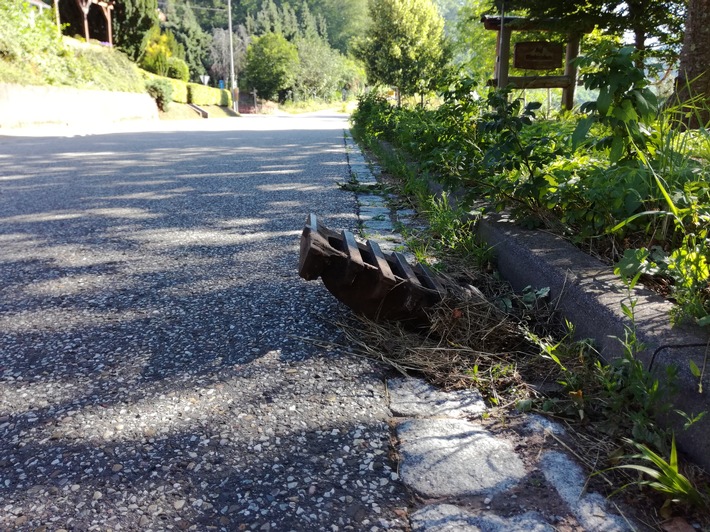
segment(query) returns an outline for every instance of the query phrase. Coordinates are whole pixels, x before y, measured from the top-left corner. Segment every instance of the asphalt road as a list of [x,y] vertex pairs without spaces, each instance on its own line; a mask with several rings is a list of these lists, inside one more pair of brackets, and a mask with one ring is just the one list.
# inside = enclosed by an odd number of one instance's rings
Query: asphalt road
[[307,283],[297,277],[298,238],[307,214],[314,211],[333,228],[355,228],[355,196],[336,187],[350,176],[342,137],[346,118],[322,113],[303,117],[266,117],[163,123],[151,130],[127,126],[90,135],[50,136],[40,131],[28,136],[0,136],[0,529],[41,530],[364,530],[401,529],[408,500],[390,457],[390,428],[381,369],[332,345],[341,339],[334,322],[349,314],[318,282]]

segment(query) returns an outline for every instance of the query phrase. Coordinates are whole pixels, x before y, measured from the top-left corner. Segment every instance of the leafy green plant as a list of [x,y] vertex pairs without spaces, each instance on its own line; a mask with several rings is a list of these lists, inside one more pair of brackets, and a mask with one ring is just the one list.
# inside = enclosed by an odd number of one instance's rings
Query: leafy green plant
[[167,80],[157,78],[148,81],[146,84],[146,90],[150,96],[154,98],[158,107],[162,111],[167,111],[170,103],[172,101],[171,97],[172,93],[172,87]]
[[[399,165],[407,187],[420,188],[418,173],[440,182],[468,208],[506,210],[527,227],[544,226],[601,255],[615,261],[629,249],[650,250],[643,267],[646,274],[663,276],[669,281],[678,309],[672,318],[677,322],[689,318],[704,326],[710,325],[710,287],[708,283],[710,206],[710,134],[684,131],[679,121],[686,109],[667,106],[660,108],[633,50],[603,42],[579,61],[588,87],[599,92],[599,98],[582,106],[587,115],[580,118],[570,114],[545,121],[537,117],[538,105],[512,97],[509,91],[491,91],[479,97],[476,83],[464,77],[454,78],[442,96],[443,102],[436,110],[396,108],[384,98],[371,95],[362,100],[354,116],[354,127],[373,145],[385,140],[409,161]],[[414,173],[407,166],[412,161],[416,163]]]
[[640,479],[622,486],[617,492],[633,485],[648,487],[664,495],[667,499],[667,503],[681,503],[698,508],[706,508],[709,502],[708,496],[699,491],[688,478],[680,471],[675,439],[673,435],[668,461],[644,445],[629,439],[624,440],[626,444],[636,448],[639,452],[633,455],[622,457],[626,460],[641,460],[651,465],[631,463],[616,466],[610,469],[620,469],[636,471],[646,476],[646,479]]
[[188,64],[183,60],[179,58],[175,57],[171,57],[167,59],[167,64],[166,75],[167,77],[187,82],[190,76]]
[[646,126],[655,119],[658,111],[658,102],[642,69],[638,67],[639,51],[633,47],[614,48],[613,44],[603,42],[588,55],[577,59],[577,65],[581,67],[597,67],[582,76],[586,89],[599,90],[597,101],[585,103],[581,110],[590,114],[588,118],[581,120],[572,140],[577,143],[585,138],[591,126],[596,122],[608,128],[611,134],[594,141],[595,148],[609,148],[609,156],[611,163],[616,163],[624,157],[629,157],[637,146],[644,148],[649,134]]
[[462,256],[473,260],[479,267],[488,264],[492,257],[490,247],[478,241],[475,229],[477,217],[473,214],[460,207],[452,207],[448,194],[444,192],[439,196],[428,196],[424,205],[420,207],[424,212],[429,222],[430,230],[434,244],[439,250],[452,255]]

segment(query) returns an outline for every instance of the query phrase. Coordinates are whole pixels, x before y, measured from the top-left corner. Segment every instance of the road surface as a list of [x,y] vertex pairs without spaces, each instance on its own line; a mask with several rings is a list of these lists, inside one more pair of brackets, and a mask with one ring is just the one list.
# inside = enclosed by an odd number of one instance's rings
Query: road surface
[[324,113],[301,117],[256,117],[157,124],[143,129],[130,125],[85,135],[51,136],[41,131],[25,136],[0,136],[0,530],[400,530],[409,500],[390,457],[390,427],[381,369],[334,346],[340,338],[335,322],[349,314],[319,283],[306,283],[297,276],[298,238],[307,214],[315,211],[330,227],[354,229],[357,220],[354,196],[336,186],[350,178],[342,134],[348,123],[342,115]]

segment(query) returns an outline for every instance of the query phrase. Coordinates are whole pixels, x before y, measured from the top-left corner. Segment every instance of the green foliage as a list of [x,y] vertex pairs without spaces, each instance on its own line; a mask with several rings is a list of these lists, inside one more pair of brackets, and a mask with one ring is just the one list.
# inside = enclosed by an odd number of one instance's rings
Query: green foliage
[[35,50],[39,53],[50,52],[62,45],[57,36],[56,27],[51,24],[51,20],[47,14],[40,15],[37,10],[22,0],[9,0],[0,4],[0,59],[7,61],[19,61],[25,58]]
[[341,0],[312,0],[310,10],[323,16],[327,31],[328,40],[332,47],[344,54],[352,52],[353,42],[359,37],[365,33],[369,20],[367,0],[349,0],[345,3]]
[[169,61],[172,58],[173,54],[168,44],[168,35],[164,33],[159,33],[148,41],[140,61],[140,66],[148,71],[164,77],[168,75]]
[[581,120],[573,138],[574,143],[581,141],[595,122],[609,128],[611,134],[597,141],[597,148],[606,148],[610,150],[609,159],[614,163],[633,156],[633,152],[637,147],[645,149],[650,131],[648,127],[656,119],[658,112],[658,102],[642,69],[636,66],[639,54],[631,47],[626,47],[616,50],[605,43],[588,56],[579,58],[577,62],[580,67],[597,67],[583,76],[585,88],[600,91],[597,100],[583,105],[581,110],[590,114],[589,118]]
[[[493,76],[495,64],[496,32],[486,30],[481,23],[481,17],[489,10],[489,3],[485,0],[478,0],[470,2],[466,2],[459,11],[454,34],[452,38],[453,42],[454,62],[464,68],[469,78],[481,83]],[[486,50],[490,53],[482,53]]]
[[188,83],[181,80],[170,78],[168,80],[172,88],[172,101],[179,103],[188,103],[189,100],[188,95]]
[[648,487],[664,495],[668,503],[680,503],[705,510],[709,502],[707,495],[700,492],[686,476],[682,474],[680,470],[676,446],[675,437],[673,437],[669,457],[668,461],[644,445],[629,439],[625,440],[626,444],[635,448],[640,452],[636,454],[622,457],[623,460],[641,460],[651,465],[631,464],[625,464],[617,466],[611,469],[623,469],[639,472],[649,478],[643,480],[639,480],[626,485],[619,489],[624,489],[631,485],[643,486]]
[[162,111],[167,111],[172,100],[172,85],[165,79],[155,78],[146,82],[146,90],[150,96],[154,98],[158,107]]
[[144,38],[149,31],[158,24],[158,9],[157,0],[124,0],[115,4],[113,12],[113,29],[115,45],[132,59],[137,60],[143,51],[145,45]]
[[209,60],[211,36],[200,27],[189,3],[167,0],[165,8],[166,18],[163,27],[168,35],[172,34],[175,40],[183,51],[184,55],[177,54],[173,50],[173,54],[186,61],[192,81],[198,81],[200,76],[206,72],[205,65]]
[[21,0],[0,1],[0,81],[9,83],[62,85],[90,89],[135,92],[143,92],[144,86],[138,68],[122,53],[102,46],[78,43],[72,40],[60,38],[51,13],[47,10],[41,14]]
[[167,65],[167,70],[166,75],[168,77],[186,82],[189,80],[189,69],[187,63],[181,59],[175,56],[168,58]]
[[599,91],[599,99],[584,106],[585,116],[568,114],[544,121],[536,115],[540,104],[512,97],[507,91],[491,91],[479,98],[475,81],[464,76],[452,79],[439,107],[432,110],[397,109],[375,95],[363,98],[353,117],[354,128],[361,136],[390,141],[448,188],[465,193],[469,205],[485,200],[489,209],[511,211],[520,222],[530,227],[544,226],[605,254],[631,246],[651,250],[640,263],[644,272],[667,278],[678,304],[674,319],[679,321],[691,317],[704,327],[710,324],[710,289],[709,281],[710,243],[708,228],[710,217],[710,138],[706,132],[689,132],[680,127],[681,109],[667,106],[662,109],[636,61],[636,53],[630,48],[615,49],[602,39],[599,49],[580,59],[587,87]]
[[[558,29],[566,31],[573,29],[598,27],[607,33],[621,37],[630,31],[634,36],[635,46],[648,57],[655,56],[669,63],[677,60],[683,35],[687,2],[683,0],[645,0],[641,1],[607,0],[592,2],[588,0],[569,0],[562,2],[555,0],[514,0],[506,3],[508,9],[519,9],[522,14],[531,15],[535,17],[556,20]],[[653,46],[647,47],[647,41],[653,42]]]
[[74,61],[68,56],[63,57],[65,64],[71,69],[70,78],[67,83],[82,88],[127,92],[144,92],[144,84],[138,67],[125,56],[122,52],[101,46],[91,45],[73,49]]
[[317,37],[299,37],[295,41],[299,59],[293,82],[294,94],[303,99],[313,99],[332,100],[335,94],[340,98],[340,91],[347,83],[348,74],[346,60],[341,54],[329,46],[324,39]]
[[230,91],[223,89],[219,89],[193,83],[187,84],[188,94],[188,102],[198,105],[214,105],[226,107],[230,107],[232,104],[232,100]]
[[426,92],[434,88],[446,70],[449,54],[444,38],[443,30],[444,22],[431,0],[372,0],[369,7],[372,23],[355,53],[365,64],[368,77],[371,83],[380,83],[397,87],[402,95],[410,95]]
[[270,33],[254,39],[247,50],[246,67],[244,72],[245,82],[248,87],[257,90],[258,95],[265,99],[274,99],[279,92],[291,87],[295,79],[297,69],[299,65],[298,51],[295,45],[289,42],[280,34]]

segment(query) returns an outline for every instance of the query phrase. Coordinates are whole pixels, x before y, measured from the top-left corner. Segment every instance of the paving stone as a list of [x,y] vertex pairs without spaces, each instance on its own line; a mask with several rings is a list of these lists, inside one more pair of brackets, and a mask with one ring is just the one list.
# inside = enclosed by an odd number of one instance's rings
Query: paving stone
[[386,199],[379,195],[373,194],[359,194],[357,198],[358,203],[361,207],[361,211],[363,207],[373,207],[386,208]]
[[525,476],[525,469],[521,460],[513,450],[509,442],[497,438],[481,427],[463,420],[430,418],[409,420],[398,425],[397,434],[400,440],[400,475],[405,484],[425,497],[439,497],[493,494],[511,487]]
[[361,207],[360,211],[359,216],[362,221],[367,221],[371,220],[376,221],[385,221],[389,222],[391,227],[391,223],[389,215],[390,213],[389,209],[384,207],[369,207]]
[[465,390],[446,392],[433,386],[422,379],[410,378],[389,379],[387,383],[390,399],[390,408],[394,415],[404,417],[431,417],[438,416],[461,417],[480,416],[486,409],[482,395],[476,390]]
[[395,251],[402,252],[406,260],[411,264],[414,262],[414,257],[411,253],[404,251],[403,253],[403,242],[397,239],[391,240],[387,240],[388,236],[392,239],[393,235],[387,235],[379,233],[370,233],[369,238],[378,242],[383,253],[387,254]]
[[388,220],[369,220],[363,222],[363,228],[365,233],[378,232],[378,233],[385,232],[393,232],[394,230],[392,223]]
[[403,210],[398,210],[396,211],[396,215],[397,219],[404,220],[413,218],[417,215],[416,211],[412,209],[401,209]]
[[605,498],[597,493],[585,493],[586,478],[580,466],[564,453],[553,451],[547,451],[540,459],[539,466],[548,482],[553,485],[561,497],[570,508],[584,529],[584,530],[592,532],[633,530],[621,516],[611,514]]
[[448,504],[437,504],[425,506],[411,515],[410,520],[413,532],[521,532],[554,532],[555,528],[550,525],[537,512],[527,512],[520,515],[507,518],[491,515],[475,515],[457,506]]

